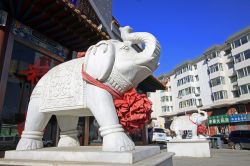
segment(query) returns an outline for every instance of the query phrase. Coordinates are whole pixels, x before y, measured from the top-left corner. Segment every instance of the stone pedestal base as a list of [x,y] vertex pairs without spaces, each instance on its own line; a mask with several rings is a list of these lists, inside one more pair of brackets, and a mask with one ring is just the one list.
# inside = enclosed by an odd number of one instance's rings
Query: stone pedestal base
[[209,143],[210,142],[206,140],[196,139],[197,140],[191,139],[181,139],[177,140],[172,140],[168,142],[167,141],[167,146],[168,152],[174,152],[175,154],[175,156],[179,156],[196,157],[211,157]]
[[61,147],[47,148],[35,150],[25,151],[5,151],[5,158],[0,160],[0,164],[8,165],[121,165],[119,164],[126,165],[156,165],[161,166],[165,165],[168,166],[172,166],[172,159],[173,153],[163,152],[161,153],[158,146],[137,146],[135,150],[130,152],[105,152],[101,151],[101,147],[93,146],[94,147],[88,146],[84,146],[80,147]]

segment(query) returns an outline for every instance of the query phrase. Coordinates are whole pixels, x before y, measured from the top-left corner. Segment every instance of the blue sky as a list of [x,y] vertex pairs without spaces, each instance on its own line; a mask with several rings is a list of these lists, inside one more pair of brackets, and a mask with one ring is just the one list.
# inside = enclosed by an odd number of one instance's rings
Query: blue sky
[[250,25],[250,0],[173,0],[113,0],[113,15],[119,22],[122,26],[129,25],[136,31],[147,31],[155,35],[160,42],[162,50],[161,51],[160,66],[154,74],[155,76],[159,76],[161,74],[169,72],[184,61],[189,60],[201,55],[206,49],[216,44],[222,44],[228,37]]

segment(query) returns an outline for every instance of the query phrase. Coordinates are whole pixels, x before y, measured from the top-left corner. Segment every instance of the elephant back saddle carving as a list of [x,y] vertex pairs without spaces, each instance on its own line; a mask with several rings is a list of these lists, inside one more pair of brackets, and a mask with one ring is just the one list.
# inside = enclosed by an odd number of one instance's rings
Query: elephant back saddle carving
[[51,69],[38,83],[34,89],[31,96],[31,100],[38,97],[42,99],[40,108],[39,112],[49,112],[67,110],[73,110],[82,108],[86,108],[86,100],[85,95],[86,82],[82,80],[81,69],[82,71],[82,64],[84,64],[84,58],[77,58],[79,59],[72,60],[59,65]]

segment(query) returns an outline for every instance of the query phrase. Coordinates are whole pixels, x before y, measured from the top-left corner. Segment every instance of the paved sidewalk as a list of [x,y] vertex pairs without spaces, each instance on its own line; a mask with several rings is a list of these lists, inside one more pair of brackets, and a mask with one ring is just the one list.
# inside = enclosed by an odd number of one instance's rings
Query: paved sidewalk
[[241,150],[221,149],[211,149],[211,153],[212,157],[210,158],[200,158],[180,157],[174,157],[173,160],[173,165],[176,166],[250,166],[250,150]]

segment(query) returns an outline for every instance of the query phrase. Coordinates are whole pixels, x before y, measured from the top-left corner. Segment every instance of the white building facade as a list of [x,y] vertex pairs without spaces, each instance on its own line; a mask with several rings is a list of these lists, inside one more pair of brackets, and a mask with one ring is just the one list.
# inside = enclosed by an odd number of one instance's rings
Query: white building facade
[[218,46],[214,46],[205,51],[201,56],[191,61],[186,62],[178,66],[171,72],[160,76],[159,80],[166,83],[167,90],[163,91],[159,91],[149,94],[153,104],[153,112],[155,124],[159,120],[162,125],[162,118],[166,119],[165,120],[164,128],[168,128],[173,117],[197,111],[199,109],[207,111],[210,116],[206,126],[210,129],[208,134],[212,135],[219,133],[227,133],[233,130],[240,129],[250,129],[249,120],[250,122],[250,39],[250,27],[245,29],[229,38],[223,45]]

